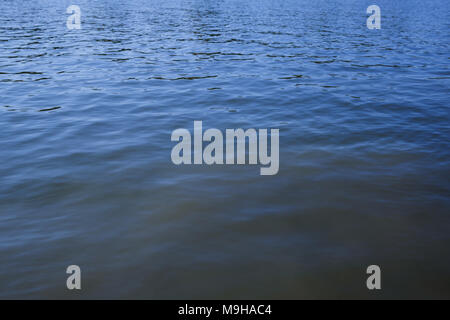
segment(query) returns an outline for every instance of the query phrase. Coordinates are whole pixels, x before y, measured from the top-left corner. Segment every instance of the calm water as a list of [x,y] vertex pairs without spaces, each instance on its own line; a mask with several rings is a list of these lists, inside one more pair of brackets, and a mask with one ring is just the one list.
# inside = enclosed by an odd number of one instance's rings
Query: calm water
[[[450,298],[450,229],[449,52],[450,3],[446,0],[415,1],[235,0],[150,0],[112,1],[3,0],[0,9],[0,298],[445,298]],[[193,120],[202,120],[204,128],[280,128],[280,172],[274,176],[259,176],[259,166],[175,166],[170,160],[172,130],[179,128],[193,129]],[[74,263],[82,268],[82,292],[67,291],[65,268]],[[373,292],[366,289],[366,268],[373,263],[382,268],[382,291]],[[66,7],[77,3],[82,9],[82,30],[66,30]],[[367,30],[365,9],[374,2],[381,7],[382,30]]]

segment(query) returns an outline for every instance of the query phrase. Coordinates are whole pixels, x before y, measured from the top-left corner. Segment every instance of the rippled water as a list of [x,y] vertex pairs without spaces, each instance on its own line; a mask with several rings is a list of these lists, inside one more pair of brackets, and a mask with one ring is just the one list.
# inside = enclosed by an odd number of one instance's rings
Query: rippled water
[[[449,95],[449,1],[376,1],[381,8],[382,30],[366,29],[366,8],[375,1],[274,0],[220,0],[42,1],[10,0],[0,2],[0,298],[411,298],[450,297]],[[178,128],[193,130],[193,120],[202,120],[204,128],[280,128],[280,172],[274,176],[259,176],[259,166],[175,166],[170,159],[172,131]],[[75,264],[82,268],[82,291],[77,293],[66,289],[66,266]],[[375,263],[382,269],[382,291],[366,290],[366,268]],[[82,9],[82,30],[66,29],[66,7],[77,3]]]

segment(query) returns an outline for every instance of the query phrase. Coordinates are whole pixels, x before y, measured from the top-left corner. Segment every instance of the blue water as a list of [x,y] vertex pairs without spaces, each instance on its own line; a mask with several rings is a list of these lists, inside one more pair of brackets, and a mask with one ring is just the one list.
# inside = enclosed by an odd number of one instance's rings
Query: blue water
[[[450,298],[450,205],[449,26],[450,3],[446,0],[417,1],[233,0],[153,0],[107,1],[3,0],[0,7],[0,298],[255,298]],[[170,159],[172,131],[178,128],[193,130],[193,120],[202,120],[204,128],[280,128],[280,170],[276,176],[260,176],[258,166],[174,165]],[[82,291],[66,290],[66,267],[75,263],[82,269]],[[366,290],[366,268],[373,263],[382,269],[382,291]],[[68,30],[66,8],[72,4],[80,5],[82,30]],[[368,30],[366,8],[373,3],[381,7],[381,30]]]

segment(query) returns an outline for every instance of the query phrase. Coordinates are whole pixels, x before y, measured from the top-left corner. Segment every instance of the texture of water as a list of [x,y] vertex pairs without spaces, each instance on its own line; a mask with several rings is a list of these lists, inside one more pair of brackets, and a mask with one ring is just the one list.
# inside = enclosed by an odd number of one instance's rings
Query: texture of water
[[[42,0],[2,0],[0,10],[0,298],[444,298],[450,298],[449,77],[449,0],[424,1],[226,0],[82,0],[72,1]],[[280,172],[274,176],[259,176],[259,166],[175,166],[170,160],[171,132],[177,128],[193,129],[193,120],[202,120],[204,128],[280,128]],[[75,264],[82,268],[82,291],[66,290],[66,266]],[[382,269],[382,291],[366,290],[366,268],[375,263]],[[66,8],[75,3],[82,9],[82,30],[66,29]],[[382,30],[368,30],[366,8],[374,2],[381,7]]]

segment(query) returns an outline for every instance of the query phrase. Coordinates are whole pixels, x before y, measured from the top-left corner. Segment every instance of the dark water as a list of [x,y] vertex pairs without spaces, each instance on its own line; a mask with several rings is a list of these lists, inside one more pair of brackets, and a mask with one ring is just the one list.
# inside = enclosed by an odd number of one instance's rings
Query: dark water
[[[0,298],[438,298],[450,298],[449,77],[449,2],[445,0],[426,1],[218,0],[46,1],[2,0],[0,10]],[[259,176],[259,166],[175,166],[170,160],[172,130],[179,128],[193,129],[193,120],[202,120],[204,128],[280,128],[280,172],[274,176]],[[66,267],[74,263],[82,268],[82,291],[77,293],[66,289]],[[366,290],[366,268],[375,263],[382,269],[382,291]],[[82,7],[82,30],[66,30],[66,9],[72,3]],[[381,7],[382,30],[366,29],[366,7],[375,3]]]

